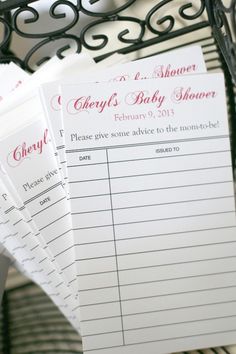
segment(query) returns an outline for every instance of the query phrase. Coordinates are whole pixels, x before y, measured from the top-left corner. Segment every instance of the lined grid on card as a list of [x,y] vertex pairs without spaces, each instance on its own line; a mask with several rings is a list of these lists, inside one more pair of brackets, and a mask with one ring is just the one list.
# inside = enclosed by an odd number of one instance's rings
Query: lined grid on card
[[236,332],[235,322],[236,312],[231,310],[236,301],[235,261],[236,255],[236,228],[234,194],[229,143],[227,135],[215,137],[169,141],[164,144],[171,151],[164,156],[158,153],[162,147],[160,143],[134,144],[67,151],[73,225],[77,247],[83,341],[85,353],[119,348],[119,353],[128,353],[125,348],[134,346],[144,349],[143,345],[153,343],[162,343],[163,347],[172,340],[209,336],[209,338]]
[[[39,232],[45,235],[46,244],[52,248],[55,259],[58,261],[63,271],[68,270],[68,276],[73,275],[69,268],[74,265],[74,260],[72,263],[70,257],[67,257],[67,253],[73,248],[73,244],[69,243],[68,234],[72,232],[70,220],[70,212],[66,210],[66,214],[65,212],[64,203],[66,199],[66,196],[64,192],[62,194],[62,182],[60,181],[44,190],[40,193],[29,199],[24,202],[25,205],[30,206],[31,213],[36,223],[40,225]],[[45,203],[46,207],[41,206],[48,197],[48,193],[50,193],[50,202]],[[77,280],[73,276],[72,281],[69,277],[69,284]],[[55,215],[56,216],[52,219],[51,215]],[[61,243],[57,243],[59,239]]]

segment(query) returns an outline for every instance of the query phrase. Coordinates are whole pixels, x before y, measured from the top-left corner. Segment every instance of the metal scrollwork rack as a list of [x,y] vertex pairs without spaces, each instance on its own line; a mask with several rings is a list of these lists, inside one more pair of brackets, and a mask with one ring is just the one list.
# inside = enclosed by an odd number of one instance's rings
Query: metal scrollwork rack
[[[97,62],[116,52],[123,54],[130,54],[135,59],[156,54],[187,45],[196,43],[201,45],[207,66],[209,71],[223,71],[225,78],[231,138],[233,164],[235,168],[236,155],[236,0],[82,0],[40,0],[8,0],[0,2],[0,63],[15,62],[28,72],[33,72],[52,56],[56,54],[59,58],[63,58],[69,50],[74,52],[89,51]],[[47,327],[45,332],[44,307],[50,312],[50,306],[47,298],[32,290],[32,283],[5,292],[4,303],[4,310],[0,316],[4,319],[5,327],[0,325],[0,343],[2,338],[2,353],[67,353],[80,353],[80,339],[68,328],[63,331],[60,324],[62,319],[58,317],[58,326]],[[13,323],[17,323],[18,317],[14,318],[14,308],[21,304],[23,313],[19,318],[30,316],[26,309],[32,301],[41,315],[43,324],[42,331],[49,336],[48,341],[42,340],[41,331],[35,329],[34,318],[28,329],[23,326],[15,327]],[[53,350],[48,348],[47,344],[57,341],[55,336],[60,333],[60,341],[64,344],[68,342],[68,348]],[[40,350],[30,349],[37,341],[37,349],[40,343],[45,346]],[[39,7],[44,1],[44,8],[43,13]],[[21,298],[21,293],[27,300],[22,302]],[[32,339],[26,342],[26,335]]]

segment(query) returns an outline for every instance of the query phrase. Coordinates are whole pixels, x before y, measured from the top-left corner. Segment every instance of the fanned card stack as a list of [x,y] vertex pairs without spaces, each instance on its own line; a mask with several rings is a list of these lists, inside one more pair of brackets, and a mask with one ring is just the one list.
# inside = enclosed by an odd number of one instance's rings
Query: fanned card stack
[[[85,54],[71,55],[61,61],[53,58],[31,77],[12,64],[0,68],[1,117],[0,146],[1,252],[11,257],[13,264],[43,289],[82,337],[84,354],[160,354],[236,343],[236,218],[229,132],[226,104],[224,78],[221,73],[207,74],[200,46],[192,46],[132,62],[118,54],[97,64]],[[8,77],[8,88],[4,84],[4,77]]]

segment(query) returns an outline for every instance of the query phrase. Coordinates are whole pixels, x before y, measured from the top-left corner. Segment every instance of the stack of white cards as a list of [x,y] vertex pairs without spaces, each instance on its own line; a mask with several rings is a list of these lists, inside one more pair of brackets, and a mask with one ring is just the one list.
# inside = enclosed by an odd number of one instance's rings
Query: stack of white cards
[[207,74],[200,47],[190,47],[126,64],[119,56],[96,65],[88,56],[77,55],[60,64],[54,59],[32,76],[15,91],[2,94],[0,143],[1,183],[1,250],[11,256],[19,269],[43,288],[71,323],[82,335],[84,353],[99,354],[149,354],[166,353],[236,343],[236,221],[234,193],[224,79],[223,74]]

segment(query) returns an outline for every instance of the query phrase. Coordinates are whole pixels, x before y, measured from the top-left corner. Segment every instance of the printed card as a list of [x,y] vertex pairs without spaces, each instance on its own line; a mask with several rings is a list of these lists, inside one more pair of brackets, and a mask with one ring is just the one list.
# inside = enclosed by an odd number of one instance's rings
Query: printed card
[[62,90],[65,133],[72,215],[79,275],[79,299],[84,352],[94,354],[154,354],[163,353],[230,344],[235,343],[236,295],[236,223],[230,147],[223,76],[219,74],[200,75],[170,78],[157,81],[152,79],[109,84],[62,85]]
[[[132,62],[107,68],[106,69],[94,72],[96,67],[96,66],[93,67],[92,73],[81,74],[77,76],[76,82],[93,82],[97,81],[101,82],[112,81],[141,80],[149,78],[153,78],[157,79],[169,77],[187,75],[206,72],[206,68],[202,52],[200,46],[193,46],[191,47],[183,48],[170,53],[166,53]],[[68,178],[66,164],[64,129],[61,114],[61,96],[59,92],[59,82],[49,82],[41,86],[41,95],[49,123],[50,128],[54,137],[56,149],[61,163],[61,167],[65,182],[65,188],[67,188],[67,182]],[[76,79],[71,77],[71,79],[66,78],[66,81],[73,81]]]
[[[77,324],[76,328],[78,328],[78,316],[72,315],[71,313],[74,308],[77,307],[75,300],[73,300],[72,294],[69,289],[62,280],[62,279],[57,272],[53,264],[49,259],[45,250],[40,247],[40,245],[37,234],[34,234],[30,226],[32,220],[27,219],[22,207],[18,209],[11,195],[4,184],[2,178],[1,178],[0,191],[0,200],[1,202],[0,215],[3,221],[0,237],[1,244],[5,246],[10,253],[18,262],[24,270],[38,285],[42,287],[47,294],[56,304],[69,320],[73,320],[73,325]],[[1,177],[4,176],[1,172]]]
[[[59,172],[48,130],[43,119],[42,113],[33,111],[32,115],[38,114],[34,122],[3,139],[0,144],[2,153],[1,156],[1,162],[10,179],[38,229],[38,233],[42,236],[51,253],[55,259],[55,263],[62,272],[62,275],[67,284],[76,292],[78,288],[77,281],[77,272],[75,264],[74,241],[72,229],[70,210],[65,191],[62,184],[61,176]],[[26,108],[30,109],[34,107],[30,100],[21,104],[19,109]],[[18,107],[4,117],[9,119],[18,114]]]

